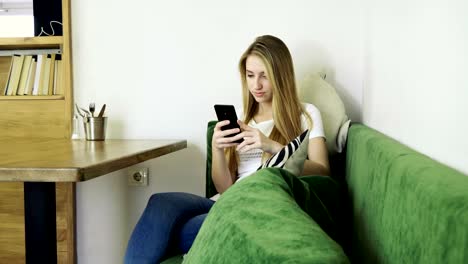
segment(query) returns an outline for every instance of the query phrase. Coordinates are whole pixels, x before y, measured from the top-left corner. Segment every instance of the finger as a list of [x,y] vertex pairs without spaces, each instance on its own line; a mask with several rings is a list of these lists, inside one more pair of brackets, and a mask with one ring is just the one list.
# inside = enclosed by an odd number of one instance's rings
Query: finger
[[[223,138],[219,138],[215,141],[219,144],[222,144],[235,143],[233,142],[237,140],[233,138],[235,137],[221,137]],[[236,144],[238,144],[237,142]]]
[[251,150],[252,149],[253,149],[252,145],[245,145],[244,147],[240,148],[237,150],[237,147],[236,150],[240,153],[245,153]]
[[242,135],[242,138],[255,138],[256,136],[255,131],[244,131],[242,132],[238,135]]
[[224,121],[220,121],[216,123],[215,128],[217,130],[221,130],[221,128],[229,124],[231,122],[228,120],[222,120]]
[[237,120],[237,122],[241,128],[243,130],[247,131],[251,131],[252,129],[252,128],[240,120]]
[[244,139],[245,137],[245,136],[244,132],[242,132],[238,134],[230,137],[231,138],[235,141],[237,140]]
[[244,141],[237,146],[236,149],[236,150],[241,152],[245,152],[244,148],[245,148],[250,145],[254,144],[256,142],[251,138],[244,138]]
[[220,137],[233,137],[231,136],[230,135],[237,133],[241,132],[239,128],[232,128],[234,129],[230,129],[222,131],[218,133]]
[[247,145],[243,147],[238,150],[240,153],[244,153],[249,151],[253,149],[261,149],[258,143],[253,141],[253,142],[246,144]]
[[230,143],[228,144],[221,144],[216,147],[220,148],[225,148],[234,147],[239,143]]
[[236,151],[239,151],[247,145],[247,141],[245,138],[244,141],[243,141],[236,147]]

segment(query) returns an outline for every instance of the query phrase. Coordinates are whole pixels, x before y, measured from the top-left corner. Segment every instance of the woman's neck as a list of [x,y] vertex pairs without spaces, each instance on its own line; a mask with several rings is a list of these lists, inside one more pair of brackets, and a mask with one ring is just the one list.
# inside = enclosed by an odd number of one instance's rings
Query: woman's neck
[[257,123],[265,121],[270,120],[273,118],[272,108],[272,104],[270,103],[262,103],[258,105],[258,107],[257,112],[254,117],[255,122],[257,122]]

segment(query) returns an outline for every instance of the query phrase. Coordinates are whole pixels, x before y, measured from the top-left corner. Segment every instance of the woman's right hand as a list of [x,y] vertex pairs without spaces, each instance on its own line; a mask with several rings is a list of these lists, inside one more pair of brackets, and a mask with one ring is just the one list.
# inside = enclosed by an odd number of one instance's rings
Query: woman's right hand
[[234,138],[229,136],[231,135],[240,132],[240,128],[235,128],[222,131],[221,128],[229,124],[230,122],[229,120],[225,120],[223,121],[217,122],[216,127],[215,125],[212,141],[212,147],[219,150],[224,150],[222,149],[229,147],[236,146],[240,143],[238,143],[233,142],[239,139]]

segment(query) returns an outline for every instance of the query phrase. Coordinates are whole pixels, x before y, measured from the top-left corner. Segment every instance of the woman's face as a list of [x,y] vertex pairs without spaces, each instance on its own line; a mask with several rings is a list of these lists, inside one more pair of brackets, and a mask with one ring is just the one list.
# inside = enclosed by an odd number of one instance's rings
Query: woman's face
[[272,86],[268,76],[266,68],[261,58],[255,55],[248,55],[246,62],[246,78],[248,87],[250,92],[258,103],[271,103],[273,95],[272,90]]

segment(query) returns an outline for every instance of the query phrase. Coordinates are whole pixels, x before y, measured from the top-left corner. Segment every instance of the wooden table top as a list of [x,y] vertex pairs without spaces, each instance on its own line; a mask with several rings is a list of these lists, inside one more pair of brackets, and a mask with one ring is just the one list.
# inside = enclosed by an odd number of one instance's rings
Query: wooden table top
[[1,138],[0,143],[0,181],[18,181],[23,182],[27,181],[42,182],[75,182],[84,181],[158,157],[187,147],[187,140],[116,140],[94,141],[63,139]]

